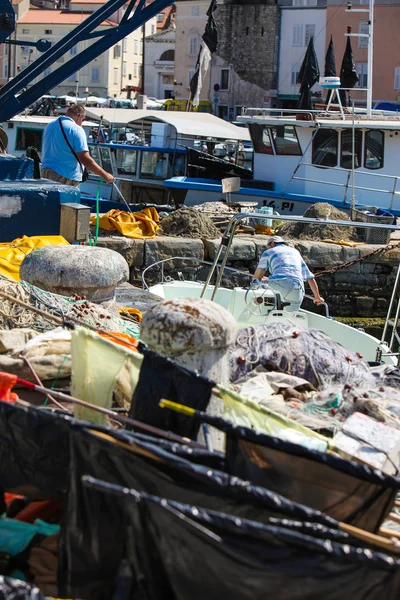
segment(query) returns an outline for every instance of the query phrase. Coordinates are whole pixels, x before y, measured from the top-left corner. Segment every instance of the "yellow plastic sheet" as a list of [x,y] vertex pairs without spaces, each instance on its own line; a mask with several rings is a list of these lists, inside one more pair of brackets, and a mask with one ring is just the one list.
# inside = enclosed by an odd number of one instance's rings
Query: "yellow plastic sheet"
[[[116,230],[126,237],[139,239],[155,237],[156,233],[160,228],[158,224],[160,219],[156,209],[153,207],[146,207],[143,211],[131,213],[115,209],[111,210],[105,214],[100,216],[99,221],[99,228],[110,231]],[[96,216],[92,216],[90,221],[92,225],[96,225]]]
[[31,252],[36,249],[45,246],[70,245],[62,236],[24,236],[11,241],[13,242],[0,243],[0,274],[20,282],[20,266],[25,257]]
[[268,409],[239,394],[220,385],[217,385],[221,398],[224,403],[223,417],[236,425],[242,426],[253,429],[261,433],[265,433],[272,436],[280,436],[280,432],[286,428],[294,430],[307,437],[315,438],[328,444],[328,439],[312,430],[286,417]]
[[345,246],[352,247],[356,247],[360,245],[365,245],[365,243],[363,242],[357,242],[345,240],[337,240],[327,239],[323,239],[322,242],[327,243],[335,244]]
[[[129,369],[132,392],[135,388],[139,377],[143,356],[128,349],[105,339],[93,332],[83,327],[76,327],[72,334],[72,372],[71,387],[72,395],[91,404],[109,409],[111,408],[113,392],[118,377],[124,367]],[[85,407],[75,406],[73,411],[78,419],[87,420],[100,425],[107,425],[107,420],[106,416]]]

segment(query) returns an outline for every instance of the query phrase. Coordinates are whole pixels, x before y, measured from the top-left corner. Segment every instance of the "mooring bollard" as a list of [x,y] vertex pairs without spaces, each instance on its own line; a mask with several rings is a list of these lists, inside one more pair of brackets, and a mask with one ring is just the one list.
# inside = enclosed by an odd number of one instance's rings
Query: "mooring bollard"
[[[229,384],[229,359],[228,352],[230,344],[234,341],[236,323],[233,317],[227,310],[215,303],[204,299],[178,298],[158,303],[146,313],[141,324],[141,339],[152,349],[162,355],[169,357],[181,365],[191,369],[214,381],[225,385]],[[222,416],[223,410],[223,401],[216,396],[212,396],[207,409],[208,414],[216,416]],[[214,449],[224,450],[224,434],[212,428],[211,438]],[[200,431],[198,440],[204,442],[203,432]]]
[[129,266],[123,257],[116,252],[105,248],[69,245],[61,246],[47,246],[34,250],[23,260],[20,270],[20,275],[22,279],[45,290],[62,295],[70,296],[76,293],[86,296],[88,300],[98,303],[107,302],[113,299],[116,286],[129,279]]

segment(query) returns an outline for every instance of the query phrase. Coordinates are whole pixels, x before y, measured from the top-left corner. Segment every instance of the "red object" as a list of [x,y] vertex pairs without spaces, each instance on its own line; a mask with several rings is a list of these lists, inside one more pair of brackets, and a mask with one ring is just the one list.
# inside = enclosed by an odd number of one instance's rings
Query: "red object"
[[32,523],[38,518],[44,521],[49,522],[60,515],[62,508],[62,503],[55,501],[32,501],[16,515],[15,520]]
[[16,375],[8,374],[10,373],[0,372],[0,400],[11,403],[15,402],[19,399],[17,394],[11,391],[13,387],[17,384],[18,379]]
[[347,26],[347,33],[350,34],[352,30],[352,27],[351,26]]
[[24,498],[24,496],[16,494],[9,493],[5,492],[4,495],[4,499],[7,506],[12,500],[16,499],[20,499]]

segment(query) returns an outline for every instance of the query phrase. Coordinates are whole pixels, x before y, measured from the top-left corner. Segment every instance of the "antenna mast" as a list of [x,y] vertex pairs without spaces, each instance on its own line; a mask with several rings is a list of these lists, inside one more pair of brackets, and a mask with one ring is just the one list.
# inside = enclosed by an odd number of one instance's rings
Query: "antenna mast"
[[361,9],[359,8],[353,9],[351,1],[348,2],[346,12],[359,13],[368,13],[368,33],[348,33],[344,35],[354,37],[367,37],[368,39],[367,86],[366,90],[367,92],[367,116],[371,116],[372,106],[372,92],[373,70],[373,37],[374,15],[374,0],[369,0],[369,5],[368,9]]

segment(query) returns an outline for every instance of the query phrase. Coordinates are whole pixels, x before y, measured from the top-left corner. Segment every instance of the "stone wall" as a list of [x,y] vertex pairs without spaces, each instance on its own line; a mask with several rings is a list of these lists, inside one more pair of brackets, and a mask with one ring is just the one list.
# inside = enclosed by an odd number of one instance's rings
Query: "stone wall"
[[[327,301],[332,315],[337,316],[370,317],[385,317],[398,265],[400,260],[400,249],[392,249],[383,255],[370,257],[345,269],[319,277],[318,282],[321,292]],[[212,261],[220,240],[210,240],[206,241],[183,238],[163,237],[147,240],[134,240],[122,237],[111,236],[98,239],[98,245],[116,250],[124,256],[130,267],[130,283],[141,286],[141,274],[145,268],[160,260],[177,257],[181,260],[164,262],[164,274],[178,279],[178,271],[187,279],[199,278],[203,282],[207,275],[208,267],[186,261],[183,257],[201,260]],[[378,247],[366,244],[355,248],[319,242],[297,241],[295,245],[312,271],[332,268],[365,256]],[[227,272],[222,282],[226,287],[247,286],[250,278],[244,273],[253,273],[261,255],[266,250],[267,236],[237,236],[230,251],[228,266],[242,270],[244,274]],[[151,284],[160,280],[161,268],[153,268],[146,273],[146,281]]]

